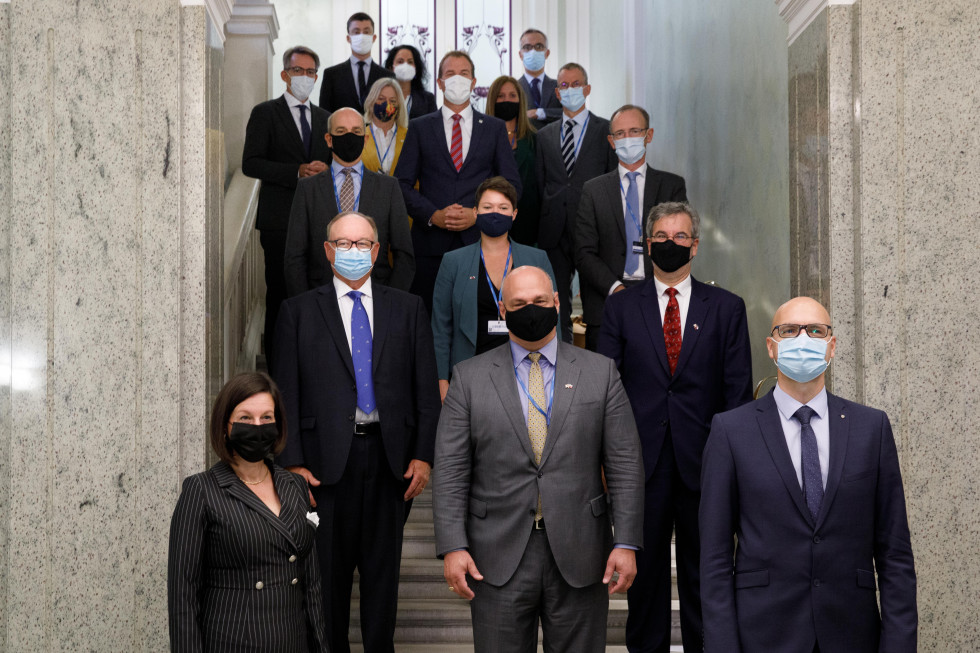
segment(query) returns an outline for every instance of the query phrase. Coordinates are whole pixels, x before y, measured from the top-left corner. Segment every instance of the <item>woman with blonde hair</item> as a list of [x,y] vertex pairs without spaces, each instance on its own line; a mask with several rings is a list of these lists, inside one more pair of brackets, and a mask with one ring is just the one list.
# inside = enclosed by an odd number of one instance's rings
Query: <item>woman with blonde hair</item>
[[389,175],[393,174],[405,140],[409,123],[404,96],[397,80],[390,78],[381,78],[372,85],[366,98],[364,106],[364,116],[369,128],[366,135],[362,161],[368,170]]

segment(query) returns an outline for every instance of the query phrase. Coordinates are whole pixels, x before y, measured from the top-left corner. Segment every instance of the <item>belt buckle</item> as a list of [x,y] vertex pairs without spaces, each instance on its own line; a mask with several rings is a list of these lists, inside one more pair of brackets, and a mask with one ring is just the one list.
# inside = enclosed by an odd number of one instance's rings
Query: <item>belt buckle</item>
[[544,519],[542,518],[536,518],[534,522],[534,530],[539,530],[537,531],[545,530]]

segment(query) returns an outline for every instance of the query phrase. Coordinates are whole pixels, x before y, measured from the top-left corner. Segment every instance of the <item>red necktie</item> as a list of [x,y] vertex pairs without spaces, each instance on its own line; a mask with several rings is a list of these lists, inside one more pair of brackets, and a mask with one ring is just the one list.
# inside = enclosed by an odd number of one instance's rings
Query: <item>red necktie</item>
[[682,343],[680,318],[679,311],[679,305],[676,297],[677,291],[675,288],[671,287],[666,290],[670,297],[665,313],[663,325],[666,349],[671,375],[675,373]]
[[455,167],[458,173],[463,164],[462,141],[462,136],[460,123],[461,117],[458,113],[452,116],[453,123],[451,145],[451,156]]

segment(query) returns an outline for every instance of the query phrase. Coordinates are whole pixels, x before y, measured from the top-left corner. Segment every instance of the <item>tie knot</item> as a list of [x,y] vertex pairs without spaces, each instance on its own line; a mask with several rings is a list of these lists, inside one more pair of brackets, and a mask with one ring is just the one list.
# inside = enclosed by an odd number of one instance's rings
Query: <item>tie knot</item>
[[457,123],[461,120],[462,116],[459,114],[453,114],[452,119],[453,121]]
[[539,352],[532,352],[528,354],[528,358],[532,361],[532,364],[537,363],[538,363],[541,357],[541,353]]
[[366,63],[365,61],[358,61],[357,64],[358,67],[362,69],[365,67]]
[[566,134],[570,134],[572,131],[574,127],[575,122],[572,120],[567,120],[565,123],[565,130]]
[[353,301],[358,302],[363,294],[362,292],[353,290],[347,293],[347,295],[351,297]]
[[305,115],[305,110],[306,112],[307,108],[304,103],[296,106],[300,110],[301,114],[301,115]]
[[628,172],[626,176],[628,177],[630,184],[635,183],[636,179],[640,172],[636,171],[630,171],[632,172]]
[[805,426],[809,424],[812,418],[817,412],[807,405],[803,405],[794,413],[794,417],[803,425]]
[[541,81],[537,78],[533,78],[531,84],[535,87],[539,86],[540,82]]
[[668,287],[665,292],[668,294],[671,299],[672,299],[678,294],[678,290],[676,288],[672,287]]
[[350,167],[342,167],[341,169],[341,173],[349,177],[352,173],[354,168]]

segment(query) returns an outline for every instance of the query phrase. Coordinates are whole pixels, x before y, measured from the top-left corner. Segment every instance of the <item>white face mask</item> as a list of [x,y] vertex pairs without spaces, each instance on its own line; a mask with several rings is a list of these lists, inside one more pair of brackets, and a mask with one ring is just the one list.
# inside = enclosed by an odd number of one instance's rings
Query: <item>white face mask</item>
[[361,33],[362,34],[349,35],[351,47],[353,52],[359,55],[365,55],[370,53],[373,45],[373,35]]
[[416,71],[415,67],[411,64],[404,62],[395,66],[393,71],[397,80],[404,82],[412,81],[415,77]]
[[446,100],[452,104],[457,105],[465,104],[470,98],[470,91],[473,80],[459,75],[455,75],[444,80],[444,84],[445,88],[444,93]]
[[313,90],[315,82],[314,78],[304,75],[290,76],[290,91],[293,96],[302,102],[309,98]]

